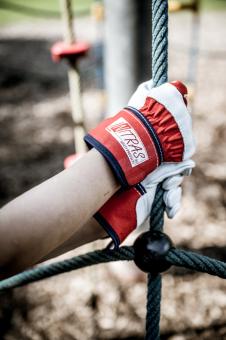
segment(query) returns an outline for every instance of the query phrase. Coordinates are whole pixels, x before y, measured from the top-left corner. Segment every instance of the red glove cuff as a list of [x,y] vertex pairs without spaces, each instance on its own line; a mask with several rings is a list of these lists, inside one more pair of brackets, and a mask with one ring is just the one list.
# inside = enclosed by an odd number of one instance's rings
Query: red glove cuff
[[[88,145],[96,148],[107,160],[109,162],[122,186],[127,187],[138,183],[144,179],[148,173],[149,173],[159,166],[162,159],[162,154],[161,145],[155,132],[151,125],[146,122],[146,127],[141,120],[134,114],[134,110],[138,112],[142,116],[137,110],[130,108],[126,108],[119,112],[115,117],[104,120],[96,129],[91,130],[89,134],[85,136],[85,140]],[[149,131],[147,129],[148,125]]]
[[[89,147],[95,147],[106,159],[109,163],[122,186],[123,187],[133,186],[140,182],[163,162],[179,162],[183,160],[184,148],[184,144],[183,137],[174,116],[168,111],[164,105],[153,98],[147,97],[143,106],[138,110],[132,107],[125,108],[112,118],[106,119],[101,123],[87,135],[85,136],[85,140]],[[177,81],[174,85],[174,87],[183,86]],[[167,96],[164,100],[163,92],[163,102],[167,102]],[[187,89],[185,87],[179,91]],[[171,109],[174,110],[173,104]]]
[[112,239],[116,248],[122,243],[131,232],[136,228],[137,224],[136,208],[137,200],[145,193],[145,189],[141,185],[137,185],[137,186],[130,189],[122,192],[121,190],[114,195],[94,216],[94,217],[105,230]]

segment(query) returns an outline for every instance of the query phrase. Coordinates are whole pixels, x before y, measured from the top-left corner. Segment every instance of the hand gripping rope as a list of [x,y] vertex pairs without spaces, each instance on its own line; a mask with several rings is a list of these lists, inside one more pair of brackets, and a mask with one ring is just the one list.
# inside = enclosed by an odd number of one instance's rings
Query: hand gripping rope
[[[138,237],[133,246],[127,247],[122,247],[115,251],[108,249],[99,250],[95,251],[63,261],[37,267],[4,280],[0,282],[0,292],[56,275],[78,269],[97,264],[115,261],[129,261],[134,260],[139,268],[148,273],[147,313],[146,318],[146,340],[157,340],[160,336],[159,326],[160,316],[161,290],[161,277],[160,272],[167,270],[172,265],[183,267],[216,276],[226,279],[226,263],[195,253],[175,248],[168,236],[163,233],[163,217],[164,213],[163,192],[161,185],[159,185],[152,209],[150,223],[150,230]],[[152,73],[155,87],[167,81],[167,69],[168,21],[168,0],[152,0],[152,49],[153,53],[152,58]]]

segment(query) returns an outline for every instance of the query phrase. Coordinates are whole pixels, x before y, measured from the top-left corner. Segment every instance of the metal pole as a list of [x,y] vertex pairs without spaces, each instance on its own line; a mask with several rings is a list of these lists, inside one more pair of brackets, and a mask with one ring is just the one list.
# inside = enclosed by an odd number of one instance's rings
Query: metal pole
[[151,49],[151,2],[147,0],[125,0],[121,1],[109,0],[105,0],[105,53],[104,57],[105,77],[105,83],[107,94],[107,100],[108,104],[107,111],[107,115],[112,115],[126,105],[130,97],[140,82],[150,79],[151,61],[150,53]]
[[136,81],[136,77],[135,42],[136,34],[135,30],[136,26],[135,10],[136,8],[134,0],[125,0],[121,1],[113,0],[105,0],[105,49],[104,53],[105,83],[107,94],[107,100],[108,104],[107,111],[107,115],[111,115],[119,111],[122,107],[126,105],[137,84]]

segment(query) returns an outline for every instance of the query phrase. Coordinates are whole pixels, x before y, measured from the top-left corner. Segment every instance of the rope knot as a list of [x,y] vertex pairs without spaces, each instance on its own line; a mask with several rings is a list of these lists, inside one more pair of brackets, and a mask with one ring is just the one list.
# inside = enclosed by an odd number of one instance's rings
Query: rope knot
[[150,273],[154,275],[167,270],[170,268],[171,264],[167,259],[167,255],[172,248],[173,248],[173,244],[170,238],[164,233],[160,231],[147,231],[139,236],[136,240],[134,244],[134,248],[135,254],[134,261],[138,268],[145,272]]

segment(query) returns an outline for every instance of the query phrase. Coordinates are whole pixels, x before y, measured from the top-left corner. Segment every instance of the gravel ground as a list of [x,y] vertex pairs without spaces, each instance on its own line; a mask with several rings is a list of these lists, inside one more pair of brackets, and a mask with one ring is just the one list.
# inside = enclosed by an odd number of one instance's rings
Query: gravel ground
[[[44,22],[23,24],[2,28],[0,32],[0,120],[2,129],[0,135],[0,197],[2,205],[14,197],[61,170],[64,157],[73,152],[73,136],[71,127],[70,106],[67,90],[66,66],[52,64],[49,54],[49,48],[54,40],[61,36],[61,28],[56,21]],[[19,289],[0,297],[0,326],[1,338],[7,340],[30,339],[34,340],[45,339],[51,340],[68,339],[142,339],[144,334],[146,277],[135,268],[133,264],[108,264],[86,269],[73,273],[64,275]],[[181,211],[173,221],[166,221],[166,231],[178,246],[195,250],[225,260],[226,221],[226,155],[225,151],[226,139],[226,98],[225,94],[226,82],[225,72],[226,66],[226,26],[225,13],[204,13],[201,17],[199,52],[195,83],[191,88],[195,133],[197,141],[196,168],[191,178],[185,180],[183,204]],[[221,279],[177,269],[172,269],[164,275],[161,329],[163,339],[183,340],[188,339],[226,339],[226,283]],[[186,80],[190,77],[188,70],[189,61],[188,54],[191,37],[191,27],[192,17],[188,14],[171,15],[170,26],[170,78]],[[94,77],[92,66],[95,61],[92,55],[80,65],[83,82],[83,97],[87,123],[90,127],[102,116],[104,99],[100,91],[95,90],[95,81],[89,82]],[[88,18],[77,21],[77,36],[95,42],[95,28]],[[90,247],[86,247],[65,256],[80,252],[84,252]],[[99,248],[105,245],[99,242],[95,246]],[[91,106],[93,116],[89,115]]]

